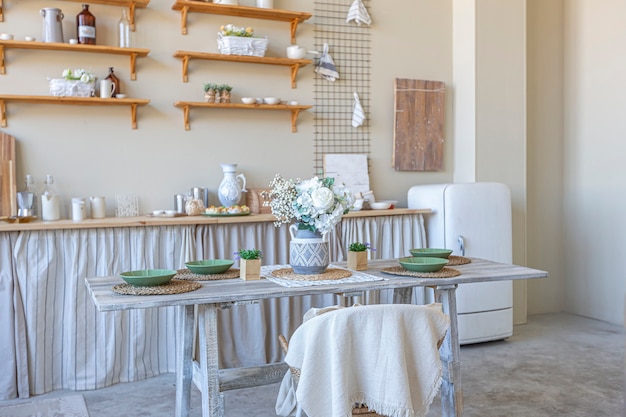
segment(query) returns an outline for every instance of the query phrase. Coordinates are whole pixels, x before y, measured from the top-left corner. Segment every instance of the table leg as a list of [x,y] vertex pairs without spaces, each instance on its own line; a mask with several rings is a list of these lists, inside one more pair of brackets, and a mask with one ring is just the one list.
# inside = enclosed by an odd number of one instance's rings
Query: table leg
[[456,300],[456,291],[457,285],[437,286],[437,298],[442,304],[443,310],[450,318],[450,327],[447,333],[440,349],[440,353],[443,367],[443,379],[441,391],[442,413],[442,417],[460,417],[463,413],[463,394],[461,381],[460,362],[460,346],[459,342]]
[[193,373],[193,362],[192,353],[193,349],[194,311],[194,305],[177,307],[177,320],[176,335],[177,341],[176,364],[176,402],[175,417],[188,417],[190,410],[190,398]]
[[220,393],[219,380],[218,346],[217,333],[217,315],[219,306],[214,304],[207,305],[199,305],[198,309],[200,357],[200,387],[202,398],[202,417],[222,417],[224,411],[223,402],[223,398]]

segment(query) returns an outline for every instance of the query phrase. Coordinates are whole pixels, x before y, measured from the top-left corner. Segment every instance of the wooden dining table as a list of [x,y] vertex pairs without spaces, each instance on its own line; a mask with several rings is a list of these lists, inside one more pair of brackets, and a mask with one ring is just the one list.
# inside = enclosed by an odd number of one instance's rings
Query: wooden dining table
[[[245,281],[238,279],[202,281],[199,289],[187,293],[168,295],[122,295],[113,291],[111,287],[124,282],[116,276],[86,278],[87,289],[98,311],[111,311],[169,306],[177,306],[176,403],[176,417],[189,416],[192,381],[201,391],[203,417],[222,417],[224,413],[223,391],[279,382],[287,368],[284,363],[266,364],[255,367],[220,369],[218,359],[218,310],[236,305],[255,303],[261,299],[319,294],[335,294],[346,298],[359,297],[370,291],[394,290],[393,303],[410,303],[412,289],[416,287],[433,287],[438,301],[442,303],[444,313],[449,315],[451,324],[440,350],[443,367],[443,380],[441,390],[442,416],[447,417],[463,415],[463,394],[461,382],[460,349],[458,334],[456,299],[456,290],[459,284],[498,281],[543,278],[548,276],[547,272],[526,267],[472,258],[470,263],[453,267],[461,274],[451,278],[424,278],[388,274],[382,270],[398,264],[396,260],[382,260],[370,261],[367,270],[358,272],[358,276],[367,278],[356,282],[334,281],[318,282],[314,285],[285,286],[270,279],[275,266],[262,267],[262,279],[257,281]],[[193,354],[196,331],[196,317],[199,350],[195,359]],[[332,267],[345,268],[345,263],[336,263]]]

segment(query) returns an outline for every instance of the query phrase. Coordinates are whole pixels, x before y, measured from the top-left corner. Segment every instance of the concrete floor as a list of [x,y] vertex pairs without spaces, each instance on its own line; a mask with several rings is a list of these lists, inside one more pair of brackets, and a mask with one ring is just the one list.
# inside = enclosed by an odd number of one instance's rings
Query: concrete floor
[[[557,417],[611,417],[624,416],[624,387],[625,333],[623,327],[568,314],[549,314],[530,316],[528,324],[515,327],[514,336],[504,341],[465,346],[461,350],[461,365],[464,396],[464,417]],[[120,384],[100,390],[79,392],[84,396],[91,417],[148,416],[174,416],[175,378],[171,373],[139,382]],[[227,392],[225,396],[226,417],[275,417],[274,406],[278,385]],[[199,392],[193,389],[191,417],[201,417]],[[438,397],[430,410],[428,417],[441,415]],[[34,398],[76,394],[75,392],[56,391]]]

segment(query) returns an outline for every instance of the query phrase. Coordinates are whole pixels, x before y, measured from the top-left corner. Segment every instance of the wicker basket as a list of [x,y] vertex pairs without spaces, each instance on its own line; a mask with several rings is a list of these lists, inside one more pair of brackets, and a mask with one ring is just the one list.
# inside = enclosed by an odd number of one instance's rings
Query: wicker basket
[[217,37],[218,48],[221,54],[230,55],[239,55],[263,57],[265,54],[268,44],[268,38],[239,37],[235,36],[225,36],[221,33],[218,32]]

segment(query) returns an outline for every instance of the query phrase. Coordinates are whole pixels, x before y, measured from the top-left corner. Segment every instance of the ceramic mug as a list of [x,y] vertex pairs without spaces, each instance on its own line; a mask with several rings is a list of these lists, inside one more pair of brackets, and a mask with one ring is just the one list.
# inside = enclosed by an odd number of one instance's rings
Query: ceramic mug
[[83,198],[72,198],[72,221],[82,221],[86,219],[86,200]]
[[112,98],[114,92],[116,87],[115,83],[113,82],[109,79],[105,79],[100,81],[100,97],[103,98]]
[[106,208],[105,197],[90,197],[91,207],[91,217],[94,219],[98,219],[105,218],[106,214]]

